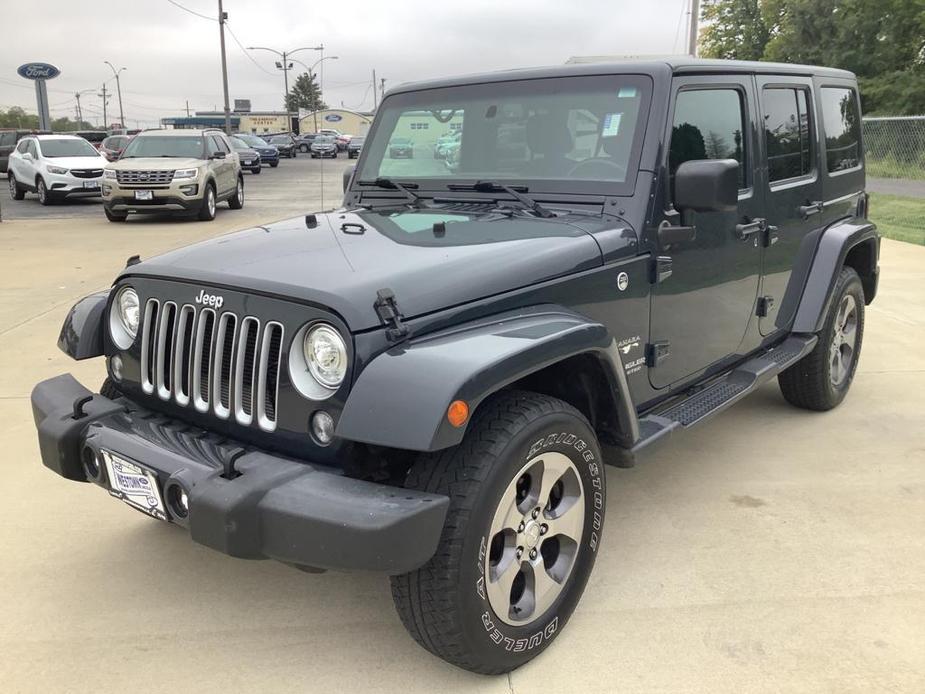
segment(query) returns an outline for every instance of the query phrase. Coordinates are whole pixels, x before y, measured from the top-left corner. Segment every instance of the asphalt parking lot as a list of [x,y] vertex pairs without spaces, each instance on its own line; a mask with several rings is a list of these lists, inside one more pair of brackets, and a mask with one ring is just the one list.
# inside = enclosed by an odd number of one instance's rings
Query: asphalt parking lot
[[[103,381],[101,361],[71,362],[55,346],[62,319],[73,300],[107,285],[129,255],[154,253],[246,226],[320,209],[321,163],[301,157],[248,180],[245,210],[222,209],[213,223],[135,217],[126,224],[107,224],[98,203],[40,208],[32,195],[20,204],[4,199],[0,239],[0,396],[6,459],[0,484],[0,587],[0,692],[172,691],[523,692],[921,692],[925,690],[925,310],[925,247],[883,241],[880,297],[868,310],[863,352],[853,389],[842,408],[814,415],[787,407],[773,383],[713,421],[661,445],[631,470],[608,470],[608,510],[603,544],[590,584],[568,628],[543,656],[507,677],[489,678],[464,673],[426,654],[406,635],[393,609],[387,579],[359,574],[308,575],[277,563],[234,560],[190,542],[182,529],[148,520],[92,486],[69,483],[41,467],[28,399],[34,382],[69,370],[92,387]],[[338,203],[345,160],[324,162],[325,208]]]
[[[322,205],[320,193],[323,180],[325,196],[322,207],[327,208],[339,204],[342,198],[342,173],[348,167],[355,164],[357,160],[350,160],[342,152],[337,159],[312,159],[305,153],[291,159],[282,158],[277,169],[264,165],[260,174],[244,173],[245,187],[245,214],[258,213],[274,219],[297,214],[305,209],[306,202],[311,198],[318,206]],[[7,193],[6,174],[0,174],[2,185],[0,208],[3,220],[73,218],[104,219],[101,198],[74,198],[46,207],[41,206],[35,193],[27,193],[23,201],[12,201]],[[223,204],[219,206],[219,217],[227,217],[236,215]],[[132,215],[130,219],[134,221],[145,219],[149,222],[157,218]]]

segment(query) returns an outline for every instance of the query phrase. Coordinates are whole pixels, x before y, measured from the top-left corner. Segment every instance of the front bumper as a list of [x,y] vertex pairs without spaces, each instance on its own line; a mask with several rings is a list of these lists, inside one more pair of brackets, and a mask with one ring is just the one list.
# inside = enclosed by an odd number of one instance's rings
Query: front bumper
[[250,448],[147,411],[126,399],[112,400],[89,391],[68,373],[37,384],[31,398],[43,464],[63,477],[77,481],[92,481],[110,490],[105,466],[88,467],[84,461],[99,460],[100,451],[112,452],[154,473],[163,498],[169,499],[171,487],[179,486],[188,496],[188,514],[184,518],[167,504],[167,519],[188,529],[193,540],[229,555],[249,559],[271,558],[296,565],[326,569],[375,570],[399,575],[425,564],[436,550],[449,502],[448,497],[347,478],[336,470]]
[[48,190],[56,196],[101,196],[102,176],[91,178],[82,178],[74,176],[70,174],[55,174],[47,173],[44,176]]

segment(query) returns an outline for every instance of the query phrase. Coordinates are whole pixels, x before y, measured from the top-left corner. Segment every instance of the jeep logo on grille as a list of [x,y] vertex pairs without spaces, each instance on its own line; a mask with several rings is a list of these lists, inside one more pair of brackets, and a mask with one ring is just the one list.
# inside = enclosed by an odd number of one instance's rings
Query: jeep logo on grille
[[202,290],[201,290],[198,296],[194,298],[195,303],[220,309],[223,305],[225,299],[220,295],[211,295]]

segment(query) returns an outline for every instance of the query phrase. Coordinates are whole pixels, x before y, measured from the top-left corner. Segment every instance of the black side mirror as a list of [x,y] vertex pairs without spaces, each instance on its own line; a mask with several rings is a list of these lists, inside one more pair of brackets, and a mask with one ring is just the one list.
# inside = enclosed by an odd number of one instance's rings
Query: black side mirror
[[213,152],[212,158],[215,159],[225,159],[227,154],[223,151],[218,151],[214,153]]
[[356,166],[349,166],[343,173],[343,192],[347,193],[346,192],[350,186],[350,182],[355,170]]
[[733,159],[721,160],[695,160],[684,162],[677,168],[675,176],[673,202],[676,209],[682,212],[688,211],[705,212],[727,212],[736,210],[739,184],[739,163]]

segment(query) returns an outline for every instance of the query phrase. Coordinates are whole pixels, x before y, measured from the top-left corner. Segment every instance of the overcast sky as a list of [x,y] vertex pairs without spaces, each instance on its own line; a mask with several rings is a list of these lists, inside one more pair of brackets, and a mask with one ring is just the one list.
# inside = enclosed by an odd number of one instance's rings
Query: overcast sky
[[[435,0],[352,0],[311,3],[286,0],[225,0],[229,28],[244,47],[256,45],[288,50],[325,43],[325,55],[338,55],[338,60],[324,60],[324,96],[329,105],[364,110],[372,107],[372,69],[390,85],[425,78],[528,66],[560,64],[572,55],[661,55],[685,52],[689,0],[467,0],[458,3]],[[23,62],[44,61],[60,67],[61,75],[48,83],[52,116],[74,115],[75,91],[92,90],[80,98],[86,114],[101,114],[102,105],[97,93],[105,80],[112,90],[116,87],[104,59],[126,69],[121,77],[125,117],[129,127],[156,125],[162,116],[182,115],[187,99],[192,110],[222,109],[218,25],[161,0],[132,0],[91,10],[91,4],[62,0],[45,0],[38,6],[11,0],[4,2],[4,30],[0,48],[0,109],[18,105],[35,112],[34,86],[15,73]],[[254,110],[282,108],[283,74],[274,68],[274,55],[264,51],[245,52],[229,34],[227,41],[230,98],[251,98]],[[217,0],[176,0],[191,11],[216,15]],[[302,51],[293,57],[310,65],[319,57],[317,51]],[[110,114],[119,110],[115,95],[109,103]]]

